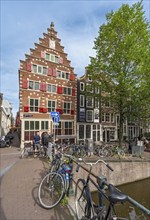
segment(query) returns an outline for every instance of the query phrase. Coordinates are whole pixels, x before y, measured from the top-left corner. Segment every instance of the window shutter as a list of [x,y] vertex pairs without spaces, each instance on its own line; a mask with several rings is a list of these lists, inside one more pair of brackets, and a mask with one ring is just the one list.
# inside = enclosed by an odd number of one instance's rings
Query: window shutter
[[43,83],[41,81],[40,86],[40,91],[43,91]]
[[63,58],[61,57],[59,57],[59,63],[63,64]]
[[47,113],[47,108],[43,108],[43,113]]
[[27,89],[28,87],[28,80],[27,79],[23,79],[22,82],[22,88]]
[[61,109],[57,109],[55,110],[61,114],[63,114],[63,110]]
[[31,72],[32,67],[31,63],[28,63],[27,61],[26,66],[26,70],[30,72]]
[[29,106],[24,106],[24,112],[29,112]]
[[45,58],[45,52],[43,51],[41,51],[41,58]]
[[53,69],[53,76],[56,77],[57,76],[57,72],[56,69]]
[[74,115],[74,112],[76,111],[72,110],[71,111],[71,115]]
[[57,92],[58,94],[62,94],[62,86],[57,86]]
[[53,69],[52,68],[48,68],[48,76],[52,76],[53,74]]
[[43,113],[43,107],[40,107],[39,110],[39,112]]
[[44,81],[42,88],[43,91],[46,92],[46,83]]
[[72,96],[75,96],[75,88],[72,88]]
[[70,79],[71,81],[75,80],[75,78],[74,74],[70,74]]

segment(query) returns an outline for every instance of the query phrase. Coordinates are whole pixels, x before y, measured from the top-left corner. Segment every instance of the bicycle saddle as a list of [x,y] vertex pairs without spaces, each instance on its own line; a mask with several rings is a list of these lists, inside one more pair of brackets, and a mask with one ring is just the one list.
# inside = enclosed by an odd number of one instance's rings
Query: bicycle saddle
[[114,186],[111,184],[109,184],[108,188],[109,186],[109,193],[110,191],[109,198],[110,202],[115,203],[120,202],[124,202],[128,200],[128,196],[123,193]]

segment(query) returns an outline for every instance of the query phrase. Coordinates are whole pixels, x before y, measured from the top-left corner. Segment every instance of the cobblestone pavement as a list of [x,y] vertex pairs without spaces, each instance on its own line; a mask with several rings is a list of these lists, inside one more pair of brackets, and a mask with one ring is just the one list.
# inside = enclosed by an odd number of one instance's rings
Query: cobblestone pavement
[[[19,158],[20,154],[17,148],[11,147],[13,148],[8,148],[0,149],[1,156],[3,162],[1,164],[1,170],[8,168],[7,172],[2,175],[0,179],[0,205],[1,203],[0,212],[0,220],[69,220],[73,219],[70,214],[69,209],[65,206],[59,205],[55,208],[50,210],[43,209],[39,204],[37,193],[39,184],[42,178],[45,174],[48,167],[48,165],[44,159],[32,158],[27,158],[21,159]],[[6,160],[6,156],[7,158],[7,163]]]

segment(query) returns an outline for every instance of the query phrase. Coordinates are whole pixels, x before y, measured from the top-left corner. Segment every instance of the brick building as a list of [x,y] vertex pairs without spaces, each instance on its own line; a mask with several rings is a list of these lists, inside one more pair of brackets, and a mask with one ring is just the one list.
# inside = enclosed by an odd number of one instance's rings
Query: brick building
[[[76,136],[76,97],[77,81],[76,76],[74,73],[74,69],[67,58],[67,54],[64,52],[64,48],[61,44],[61,40],[57,37],[57,33],[54,28],[54,23],[52,22],[50,26],[51,27],[47,29],[47,33],[43,33],[43,38],[39,38],[39,43],[35,43],[35,48],[30,50],[30,54],[26,54],[25,57],[27,59],[20,61],[19,78],[19,94],[20,104],[19,108],[21,124],[21,146],[23,146],[23,142],[33,140],[34,134],[38,131],[42,132],[47,131],[51,133],[55,133],[57,139],[69,139],[75,142]],[[55,112],[53,111],[59,112],[60,118],[59,123],[53,122],[50,112]]]

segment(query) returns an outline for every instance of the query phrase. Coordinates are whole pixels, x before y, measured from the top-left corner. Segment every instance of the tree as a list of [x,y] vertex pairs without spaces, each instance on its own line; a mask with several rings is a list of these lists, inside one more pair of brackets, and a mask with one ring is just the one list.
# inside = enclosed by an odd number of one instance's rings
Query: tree
[[[108,13],[106,16],[107,23],[100,26],[98,36],[95,40],[94,44],[95,44],[94,48],[96,51],[96,56],[91,58],[90,63],[88,67],[88,74],[92,79],[93,83],[99,84],[99,87],[104,86],[108,93],[111,98],[115,104],[116,109],[120,115],[119,130],[119,145],[121,146],[123,138],[123,125],[124,121],[128,114],[128,110],[130,106],[134,107],[135,106],[141,108],[141,106],[146,106],[145,104],[150,97],[149,86],[148,81],[150,81],[149,72],[150,74],[150,65],[148,64],[149,60],[150,37],[149,24],[144,15],[142,1],[131,6],[124,4],[120,7],[118,11]],[[133,116],[138,117],[139,112],[133,111]],[[144,111],[141,117],[145,114]]]

